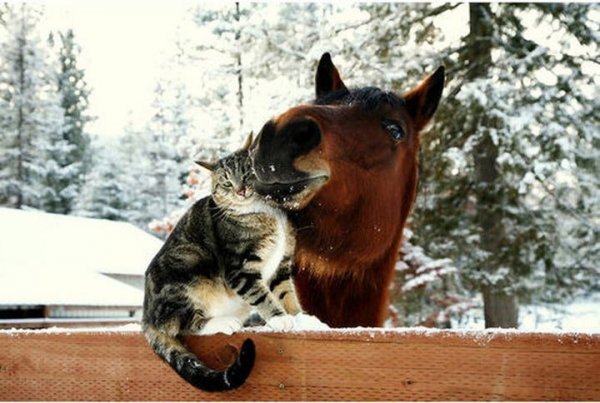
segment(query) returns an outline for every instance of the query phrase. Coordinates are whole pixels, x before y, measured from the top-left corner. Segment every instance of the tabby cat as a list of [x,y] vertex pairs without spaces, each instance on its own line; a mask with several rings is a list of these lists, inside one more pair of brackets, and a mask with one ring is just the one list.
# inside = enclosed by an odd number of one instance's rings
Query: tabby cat
[[254,343],[249,339],[245,341],[235,362],[224,371],[217,371],[209,368],[184,346],[181,337],[192,334],[232,333],[239,329],[254,307],[274,330],[288,330],[293,327],[295,315],[301,312],[291,277],[291,261],[295,244],[293,233],[284,213],[272,207],[253,191],[252,182],[254,177],[247,151],[253,139],[251,134],[242,149],[213,164],[197,162],[212,171],[212,195],[197,201],[182,217],[146,271],[144,308],[142,324],[144,335],[156,353],[167,362],[183,378],[198,388],[207,391],[225,391],[242,385],[252,369],[255,357]]

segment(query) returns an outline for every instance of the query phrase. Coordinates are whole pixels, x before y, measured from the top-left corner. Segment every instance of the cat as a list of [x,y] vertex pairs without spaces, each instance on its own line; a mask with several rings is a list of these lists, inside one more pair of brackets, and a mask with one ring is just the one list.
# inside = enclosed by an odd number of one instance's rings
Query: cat
[[255,346],[250,339],[245,340],[235,362],[223,372],[210,369],[185,347],[180,338],[192,334],[211,334],[219,332],[230,334],[240,329],[254,307],[272,329],[289,331],[294,325],[294,315],[302,313],[291,278],[291,268],[295,239],[292,228],[283,212],[271,206],[253,191],[252,183],[254,176],[248,152],[252,139],[252,133],[241,149],[215,163],[196,162],[211,171],[212,187],[211,195],[198,201],[185,213],[150,264],[145,274],[145,292],[142,323],[144,335],[155,352],[189,383],[204,391],[223,391],[239,387],[247,378],[254,364]]

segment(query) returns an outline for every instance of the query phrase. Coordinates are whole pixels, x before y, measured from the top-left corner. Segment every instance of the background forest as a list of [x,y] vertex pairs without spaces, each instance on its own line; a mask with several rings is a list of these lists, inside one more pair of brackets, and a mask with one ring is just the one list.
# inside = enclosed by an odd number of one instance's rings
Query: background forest
[[[68,8],[70,4],[10,3],[0,5],[0,206],[125,221],[164,237],[187,205],[207,192],[207,175],[192,165],[193,157],[216,158],[236,148],[251,129],[257,132],[268,118],[313,97],[315,65],[322,53],[329,50],[347,85],[375,85],[402,93],[443,63],[447,69],[447,85],[434,121],[422,138],[420,183],[417,200],[398,260],[389,324],[406,326],[419,325],[466,328],[481,325],[511,327],[522,325],[533,306],[538,320],[548,320],[572,301],[592,301],[600,310],[600,121],[600,8],[599,4],[323,3],[227,3],[187,3],[167,48],[161,49],[162,61],[152,97],[145,100],[146,115],[130,119],[112,134],[92,129],[112,117],[93,114],[93,87],[80,60],[87,50],[74,29],[49,27],[46,16],[49,9]],[[116,65],[129,63],[128,59],[118,59]]]

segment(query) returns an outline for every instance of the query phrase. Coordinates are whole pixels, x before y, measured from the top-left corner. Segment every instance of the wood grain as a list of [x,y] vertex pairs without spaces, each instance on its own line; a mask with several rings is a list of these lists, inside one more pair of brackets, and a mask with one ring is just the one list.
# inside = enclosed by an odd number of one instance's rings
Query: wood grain
[[348,401],[383,400],[560,400],[600,400],[600,334],[588,335],[580,334],[498,333],[437,331],[433,332],[364,330],[355,332],[242,333],[231,336],[192,337],[188,341],[191,349],[214,367],[225,366],[232,357],[232,345],[238,347],[246,337],[254,339],[257,349],[257,363],[246,384],[237,390],[218,394],[203,393],[182,380],[150,350],[142,335],[136,332],[104,332],[82,331],[69,333],[39,332],[0,332],[0,400],[133,400],[137,401],[210,400],[283,400],[289,401],[340,400]]

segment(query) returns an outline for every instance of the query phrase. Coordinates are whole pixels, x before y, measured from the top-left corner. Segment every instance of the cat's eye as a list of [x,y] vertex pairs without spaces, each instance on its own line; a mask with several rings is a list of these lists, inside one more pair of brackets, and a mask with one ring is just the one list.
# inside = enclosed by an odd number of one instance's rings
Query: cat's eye
[[388,120],[384,119],[386,120],[382,120],[382,128],[387,131],[394,141],[398,142],[403,140],[407,137],[405,132],[398,122],[392,120]]
[[225,188],[231,188],[233,185],[231,181],[227,180],[222,183],[222,186]]

